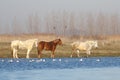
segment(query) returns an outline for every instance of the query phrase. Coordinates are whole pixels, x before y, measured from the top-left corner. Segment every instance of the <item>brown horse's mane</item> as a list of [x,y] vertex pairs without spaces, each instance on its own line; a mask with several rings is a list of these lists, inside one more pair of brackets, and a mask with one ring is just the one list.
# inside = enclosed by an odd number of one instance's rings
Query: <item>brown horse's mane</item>
[[48,41],[39,41],[41,42],[48,43],[52,43],[57,45],[60,40],[61,42],[61,39],[54,39],[56,40]]

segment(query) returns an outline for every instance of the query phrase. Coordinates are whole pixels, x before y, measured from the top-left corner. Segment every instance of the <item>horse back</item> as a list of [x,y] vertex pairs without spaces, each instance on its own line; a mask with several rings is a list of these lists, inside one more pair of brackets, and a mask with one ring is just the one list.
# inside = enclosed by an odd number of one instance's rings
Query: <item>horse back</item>
[[11,48],[16,48],[17,49],[19,45],[20,40],[19,42],[19,40],[15,40],[11,42]]
[[38,50],[43,50],[44,48],[45,42],[44,41],[40,41],[38,44]]
[[41,41],[38,43],[38,49],[40,50],[44,50],[42,49],[47,50],[51,50],[51,51],[55,49],[56,48],[56,44],[52,41],[49,42]]
[[88,46],[86,43],[87,42],[76,42],[72,43],[72,45],[73,51],[74,49],[83,50],[87,50]]

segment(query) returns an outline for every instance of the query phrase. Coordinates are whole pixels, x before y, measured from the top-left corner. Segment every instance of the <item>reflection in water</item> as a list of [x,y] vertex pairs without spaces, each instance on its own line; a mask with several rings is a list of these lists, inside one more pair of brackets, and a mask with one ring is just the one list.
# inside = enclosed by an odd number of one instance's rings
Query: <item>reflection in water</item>
[[44,69],[40,70],[42,69],[36,70],[26,70],[18,71],[20,70],[16,71],[7,71],[1,72],[0,70],[1,75],[0,76],[1,80],[119,80],[120,78],[119,73],[120,75],[120,68],[115,68],[116,67],[112,68],[88,68],[90,69],[86,68],[82,68],[68,69]]

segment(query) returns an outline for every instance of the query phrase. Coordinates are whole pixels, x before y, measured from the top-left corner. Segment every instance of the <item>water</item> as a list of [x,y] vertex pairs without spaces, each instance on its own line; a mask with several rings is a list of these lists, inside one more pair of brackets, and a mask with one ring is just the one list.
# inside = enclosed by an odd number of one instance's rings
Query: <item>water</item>
[[118,80],[120,79],[119,74],[120,76],[120,57],[103,57],[99,58],[64,58],[48,59],[50,58],[39,59],[35,58],[31,59],[0,59],[0,79],[3,80],[89,80]]

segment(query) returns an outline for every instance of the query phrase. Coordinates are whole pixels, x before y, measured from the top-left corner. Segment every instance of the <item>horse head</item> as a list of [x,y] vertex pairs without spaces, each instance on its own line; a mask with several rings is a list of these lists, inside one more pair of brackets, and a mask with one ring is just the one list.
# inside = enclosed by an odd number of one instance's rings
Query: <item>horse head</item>
[[93,43],[93,47],[98,48],[98,42],[97,41],[93,41],[92,45]]
[[96,41],[87,41],[87,44],[89,44],[89,46],[97,48],[98,46],[98,42]]
[[61,39],[58,39],[54,40],[54,43],[56,43],[60,45],[62,45],[62,40]]

